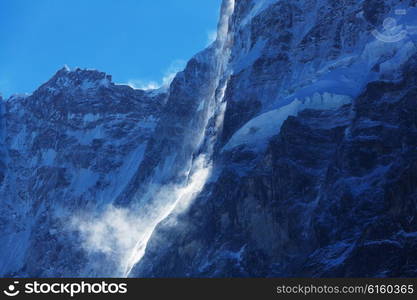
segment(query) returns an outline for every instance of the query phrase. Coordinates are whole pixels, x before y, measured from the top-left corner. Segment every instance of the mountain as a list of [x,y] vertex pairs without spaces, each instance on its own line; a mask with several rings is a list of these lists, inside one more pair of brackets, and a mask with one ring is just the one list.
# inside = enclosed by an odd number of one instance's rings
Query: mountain
[[[28,276],[67,276],[79,274],[84,255],[79,245],[70,246],[75,240],[67,233],[66,226],[73,214],[79,211],[92,212],[109,203],[125,188],[127,180],[134,175],[164,105],[166,94],[151,95],[143,91],[113,84],[109,75],[95,71],[77,69],[73,71],[63,68],[50,80],[28,97],[14,97],[5,102],[5,141],[8,149],[6,173],[1,188],[2,201],[1,214],[2,242],[1,269],[4,275],[16,274]],[[73,257],[69,252],[73,250]]]
[[110,75],[93,70],[63,69],[30,96],[17,96],[3,101],[2,141],[0,230],[2,243],[0,269],[1,276],[72,277],[84,276],[177,277],[393,277],[417,275],[417,227],[416,219],[417,179],[417,100],[416,1],[348,0],[223,0],[217,40],[190,60],[183,71],[178,73],[167,90],[143,91],[112,83]]

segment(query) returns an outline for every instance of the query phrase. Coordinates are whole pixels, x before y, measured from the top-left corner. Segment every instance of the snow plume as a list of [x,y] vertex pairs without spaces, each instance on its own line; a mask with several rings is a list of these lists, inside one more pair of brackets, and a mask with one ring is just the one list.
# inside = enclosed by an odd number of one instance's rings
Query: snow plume
[[154,90],[162,88],[167,89],[170,85],[172,81],[175,77],[177,73],[183,70],[186,64],[184,60],[180,59],[173,61],[165,71],[163,76],[160,81],[152,81],[140,79],[131,79],[125,84],[135,89],[148,90]]
[[140,79],[131,79],[125,84],[127,85],[134,89],[138,89],[147,91],[148,90],[154,90],[160,88],[161,86],[158,82],[154,81],[148,81]]
[[[212,79],[214,84],[210,84],[205,97],[200,98],[203,109],[197,111],[195,117],[200,125],[196,134],[192,152],[184,166],[191,166],[184,171],[185,177],[180,174],[170,174],[171,183],[160,184],[161,171],[156,170],[148,182],[154,182],[146,187],[146,191],[135,196],[129,210],[115,208],[111,206],[99,217],[87,222],[76,220],[76,224],[84,240],[84,248],[91,252],[98,252],[106,254],[119,268],[116,276],[128,277],[136,264],[140,262],[144,255],[149,241],[154,233],[157,226],[169,217],[172,222],[169,226],[175,226],[175,217],[180,213],[185,212],[203,189],[212,172],[212,158],[213,150],[218,134],[221,130],[226,106],[224,98],[229,76],[228,63],[230,55],[229,23],[234,7],[234,0],[225,0],[222,7],[222,17],[219,24],[217,38],[213,45],[215,48],[216,62],[213,66]],[[180,147],[177,152],[166,158],[159,165],[169,164],[170,160],[185,155]],[[167,75],[163,81],[170,82],[173,77]],[[176,73],[177,69],[174,65],[173,71],[167,74]]]
[[[119,208],[110,205],[101,215],[93,217],[84,215],[73,217],[71,224],[73,228],[79,231],[83,241],[82,247],[89,253],[102,253],[111,261],[119,265],[126,261],[131,250],[137,241],[136,236],[140,234],[144,226],[136,219],[136,216],[127,209]],[[122,267],[117,273],[122,274]]]
[[179,59],[172,62],[165,72],[163,77],[161,86],[164,88],[168,88],[172,81],[174,79],[178,72],[182,71],[185,67],[186,66],[186,62],[183,60]]
[[207,44],[205,45],[209,46],[214,43],[217,39],[217,32],[216,30],[212,30],[207,33]]
[[173,185],[163,186],[155,196],[158,204],[146,212],[147,226],[141,233],[142,234],[136,236],[136,245],[131,249],[130,256],[123,264],[125,267],[123,275],[124,277],[128,277],[135,265],[141,260],[145,253],[146,247],[153,233],[158,225],[169,216],[174,217],[180,213],[184,212],[188,209],[192,202],[202,190],[211,174],[212,168],[211,162],[207,160],[206,155],[200,155],[195,161],[193,165],[193,169],[189,171],[188,180],[185,185]]
[[142,258],[145,253],[147,244],[158,224],[169,216],[174,216],[188,209],[194,198],[200,193],[211,173],[212,167],[205,155],[201,155],[193,162],[193,168],[189,171],[188,179],[184,185],[170,185],[155,187],[152,188],[158,190],[155,195],[151,206],[139,209],[125,208],[118,208],[111,205],[100,215],[96,217],[77,216],[73,218],[71,224],[76,230],[80,232],[83,242],[82,247],[89,253],[102,253],[113,263],[120,267],[116,272],[115,276],[120,276],[127,277],[136,263]]
[[220,21],[218,27],[217,38],[217,42],[222,45],[223,43],[223,47],[228,37],[230,17],[231,17],[234,11],[235,5],[235,0],[225,0],[222,5],[221,12],[221,16]]
[[[152,207],[146,209],[148,217],[150,210],[153,216],[147,219],[149,223],[146,231],[140,236],[138,236],[138,241],[132,252],[130,259],[124,264],[126,267],[124,276],[128,277],[135,265],[140,262],[145,253],[146,247],[156,227],[169,216],[174,216],[180,212],[184,212],[203,189],[211,174],[212,170],[212,162],[213,146],[216,141],[217,133],[221,130],[226,106],[224,102],[224,96],[230,74],[227,70],[227,66],[230,55],[229,22],[234,10],[235,0],[225,0],[222,6],[221,19],[219,23],[217,37],[215,43],[217,63],[214,67],[214,74],[213,79],[216,83],[214,89],[207,93],[207,97],[201,99],[203,106],[207,108],[200,111],[204,114],[204,125],[196,138],[195,153],[202,153],[194,159],[190,156],[191,166],[188,172],[186,183],[181,185],[169,185],[163,187],[155,193],[150,187],[150,192],[153,196]],[[215,118],[215,128],[210,128],[210,119]],[[216,134],[206,135],[213,129]],[[220,92],[216,95],[217,89]]]

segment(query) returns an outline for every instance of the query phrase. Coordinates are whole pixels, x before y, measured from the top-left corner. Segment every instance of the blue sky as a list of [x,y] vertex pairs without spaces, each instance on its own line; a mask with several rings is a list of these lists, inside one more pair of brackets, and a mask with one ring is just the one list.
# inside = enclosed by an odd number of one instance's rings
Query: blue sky
[[60,68],[64,66],[98,69],[112,75],[115,82],[120,83],[130,82],[139,87],[161,83],[162,79],[183,65],[188,59],[207,45],[210,36],[216,29],[221,0],[35,0],[0,0],[0,91],[5,97],[17,93],[30,93],[47,80]]

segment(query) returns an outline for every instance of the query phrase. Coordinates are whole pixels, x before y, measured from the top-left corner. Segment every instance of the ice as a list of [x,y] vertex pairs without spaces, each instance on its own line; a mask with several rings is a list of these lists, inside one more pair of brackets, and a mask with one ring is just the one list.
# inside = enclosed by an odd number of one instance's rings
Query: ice
[[44,165],[48,166],[52,166],[56,157],[57,154],[55,150],[51,149],[47,149],[46,151],[42,153],[42,160]]
[[257,0],[256,3],[250,12],[245,18],[242,22],[242,26],[246,25],[249,22],[257,15],[269,6],[279,1],[280,0]]
[[351,97],[347,95],[341,95],[326,93],[320,94],[315,92],[313,95],[302,100],[297,99],[289,104],[278,109],[267,112],[251,120],[233,135],[229,142],[222,149],[227,151],[243,145],[252,150],[262,151],[272,137],[279,134],[281,126],[291,116],[296,116],[301,111],[307,109],[325,110],[332,109],[336,109],[343,105],[351,103]]
[[79,196],[88,191],[88,189],[94,186],[99,178],[98,174],[88,169],[79,169],[81,170],[77,170],[77,178],[72,183],[69,189],[73,191],[74,195],[78,195]]

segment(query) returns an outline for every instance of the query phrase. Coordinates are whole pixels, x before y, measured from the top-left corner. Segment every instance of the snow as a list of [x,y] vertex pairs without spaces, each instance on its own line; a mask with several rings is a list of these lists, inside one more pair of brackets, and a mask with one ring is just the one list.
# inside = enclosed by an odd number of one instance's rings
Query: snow
[[10,270],[18,270],[23,266],[25,259],[25,254],[28,247],[29,246],[30,230],[25,230],[16,233],[2,234],[0,241],[1,245],[0,250],[0,274],[4,274]]
[[[213,83],[218,88],[195,100],[200,102],[196,116],[204,125],[196,130],[194,151],[180,174],[173,174],[176,159],[184,154],[180,147],[160,161],[151,178],[148,192],[140,199],[133,199],[134,204],[124,209],[116,208],[111,205],[130,184],[144,158],[147,144],[136,145],[114,160],[123,164],[119,168],[100,174],[86,168],[80,170],[66,165],[68,172],[75,177],[70,186],[60,191],[71,198],[84,197],[89,206],[85,218],[75,220],[85,239],[83,247],[88,251],[105,253],[117,261],[120,267],[116,275],[127,276],[136,263],[143,258],[148,242],[160,222],[176,222],[175,214],[186,210],[210,179],[212,168],[212,150],[222,129],[227,103],[224,99],[230,73],[236,74],[246,71],[247,82],[239,82],[243,95],[249,92],[263,104],[260,113],[236,132],[222,150],[229,151],[241,146],[256,151],[263,151],[271,138],[279,133],[282,126],[289,117],[296,116],[304,109],[333,110],[352,101],[369,81],[380,79],[382,75],[390,74],[407,61],[415,49],[415,34],[410,26],[416,22],[417,10],[411,9],[399,19],[399,23],[407,25],[408,35],[403,41],[396,43],[384,43],[371,37],[361,39],[356,48],[332,60],[322,56],[304,64],[290,57],[291,67],[286,77],[278,72],[276,77],[267,78],[264,86],[251,85],[251,68],[259,57],[275,55],[266,46],[269,41],[266,37],[252,37],[249,28],[244,28],[254,17],[279,0],[255,0],[249,13],[234,30],[243,36],[233,51],[233,61],[230,62],[230,44],[229,21],[234,9],[235,0],[225,1],[216,41],[210,48],[215,51],[217,61],[213,68]],[[126,115],[114,114],[110,117],[93,113],[86,114],[68,115],[83,122],[86,129],[74,130],[64,133],[76,138],[81,145],[90,145],[94,139],[102,138],[114,147],[125,146],[128,138],[121,140],[107,136],[105,130],[127,119]],[[20,268],[19,261],[23,261],[32,226],[27,225],[28,231],[20,231],[12,235],[4,234],[0,239],[0,243],[7,246],[0,249],[0,274],[4,274],[4,270],[16,270]],[[388,166],[379,166],[369,176],[345,178],[343,183],[352,186],[352,193],[356,196],[369,191],[370,180],[387,171]],[[350,242],[346,241],[329,246],[330,256],[322,258],[330,267],[342,264],[352,248]],[[298,44],[315,24],[316,11],[306,13],[306,22],[290,30],[294,37],[294,44]],[[58,154],[52,149],[43,149],[40,154],[24,162],[36,168],[40,165],[53,166]],[[13,150],[25,150],[29,145],[27,129],[23,126],[11,137]],[[86,91],[110,85],[110,81],[106,78],[95,81],[84,80],[79,89]],[[155,128],[157,119],[151,117],[138,121],[134,130],[143,130],[146,135]],[[61,86],[71,90],[75,84],[65,76],[58,79],[58,86],[46,88],[51,92],[56,92]],[[222,256],[240,262],[244,251],[243,247],[240,251],[223,251]],[[168,82],[172,79],[171,75],[166,78],[167,85],[160,89],[148,91],[146,95],[156,95],[167,91]],[[75,213],[57,206],[52,208],[55,215],[66,215]],[[104,188],[93,188],[99,180],[105,184]],[[403,233],[405,237],[415,238],[417,233]],[[373,71],[375,64],[380,64],[380,72]],[[174,183],[165,181],[173,178],[182,180]],[[364,126],[375,126],[370,119]],[[254,46],[248,41],[252,38],[257,39]],[[49,234],[56,234],[56,229],[48,229]],[[335,126],[333,121],[323,126]],[[372,139],[372,136],[363,136],[362,139]],[[280,86],[275,82],[283,78]],[[201,59],[208,60],[207,56],[201,55]],[[107,207],[102,214],[96,213]],[[63,72],[77,72],[67,69]],[[214,120],[210,126],[208,120]],[[19,99],[16,95],[12,100]]]
[[20,132],[15,136],[14,135],[12,142],[11,140],[11,144],[10,148],[14,150],[18,150],[23,148],[25,144],[26,140],[25,139],[27,131],[26,130],[26,126],[24,126]]
[[81,169],[77,171],[77,175],[76,180],[72,181],[71,186],[68,188],[73,191],[74,196],[79,196],[83,194],[88,191],[88,189],[94,186],[99,178],[99,174],[96,173],[88,169]]
[[417,50],[415,44],[411,41],[409,41],[399,49],[397,51],[394,56],[390,60],[385,62],[380,65],[380,69],[381,73],[385,74],[389,74],[393,72],[400,66],[407,62],[407,61],[416,51]]
[[[397,22],[408,29],[408,34],[406,38],[396,43],[389,43],[383,42],[371,36],[363,45],[358,45],[356,54],[346,54],[328,62],[316,71],[309,65],[304,66],[299,70],[294,70],[293,78],[288,79],[287,86],[288,90],[295,90],[287,96],[280,94],[273,102],[269,99],[269,103],[263,110],[260,115],[251,120],[235,133],[222,150],[230,150],[236,147],[244,145],[248,148],[254,150],[262,150],[272,136],[277,135],[284,121],[290,116],[296,116],[302,109],[336,109],[341,106],[348,103],[362,92],[367,83],[385,76],[390,76],[398,66],[404,64],[416,51],[415,39],[417,38],[411,29],[417,17],[417,8],[409,8],[406,15],[400,17]],[[265,42],[259,38],[253,48],[248,52],[243,51],[233,64],[234,72],[238,73],[247,68],[265,51],[264,46]],[[243,26],[264,9],[277,1],[271,0],[258,1],[241,25]],[[381,64],[379,73],[374,72],[373,69],[377,63]],[[273,99],[273,94],[262,91],[263,95]]]
[[52,166],[54,164],[54,160],[55,160],[57,154],[55,150],[51,149],[46,149],[42,154],[42,163],[47,166]]
[[279,1],[280,0],[257,0],[256,3],[250,12],[241,23],[242,25],[243,26],[244,26],[250,22],[253,18],[271,5]]
[[[135,235],[136,243],[130,246],[128,253],[121,256],[122,275],[128,277],[133,267],[143,258],[148,243],[158,225],[167,220],[174,222],[177,214],[185,211],[199,194],[211,176],[212,168],[212,157],[215,138],[208,138],[207,145],[203,152],[195,157],[191,156],[185,164],[184,169],[181,174],[172,174],[173,166],[176,162],[176,158],[183,155],[181,148],[161,161],[149,183],[147,192],[139,197],[135,203],[139,207],[129,207],[135,217],[130,226],[139,234]],[[227,86],[229,75],[226,69],[230,53],[228,48],[229,20],[234,10],[234,0],[229,0],[224,2],[222,9],[223,13],[219,25],[216,43],[214,44],[217,62],[213,67],[213,79],[215,84],[214,88],[210,89],[205,97],[201,99],[200,108],[196,117],[203,120],[202,124],[194,140],[194,147],[196,152],[203,147],[207,131],[214,130],[214,136],[221,130],[225,111],[225,104],[223,100]],[[165,179],[174,176],[178,178],[186,178],[176,182],[166,184]],[[211,118],[215,118],[214,128],[209,128]],[[200,59],[204,59],[204,55],[199,55]],[[218,89],[219,93],[215,94]]]
[[401,250],[402,246],[401,243],[397,242],[399,241],[384,239],[386,240],[380,240],[368,241],[364,243],[364,246],[377,246],[390,245],[394,247],[400,248]]
[[96,121],[101,117],[97,114],[88,113],[83,116],[83,121],[87,123],[90,122],[94,122]]
[[11,95],[8,99],[2,99],[7,102],[12,101],[16,101],[16,100],[18,101],[23,100],[27,98],[33,94],[30,93],[19,93]]
[[350,191],[354,197],[359,197],[363,194],[370,191],[371,185],[380,181],[389,170],[391,166],[389,165],[385,166],[381,165],[376,167],[373,171],[362,177],[347,177],[340,180],[342,181],[337,182],[336,185],[345,185],[350,186]]
[[400,236],[402,236],[406,238],[410,238],[414,239],[417,238],[417,232],[406,232],[402,230],[399,233]]
[[234,70],[235,73],[238,73],[248,67],[252,66],[255,61],[261,56],[266,44],[266,40],[259,39],[254,46],[246,55],[242,55],[235,63]]
[[336,109],[351,102],[351,97],[345,95],[341,95],[326,93],[320,94],[315,92],[311,97],[307,97],[302,100],[297,99],[285,106],[265,113],[251,120],[233,135],[229,142],[222,149],[227,151],[237,147],[243,145],[252,150],[263,150],[267,144],[270,138],[278,134],[283,123],[291,116],[297,116],[302,110],[309,109],[321,110]]
[[[128,155],[124,160],[123,165],[119,169],[112,173],[106,175],[106,180],[111,183],[107,189],[106,189],[97,196],[101,205],[105,205],[110,203],[116,199],[124,190],[126,188],[137,171],[141,162],[142,162],[144,155],[146,149],[147,143],[143,143]],[[119,175],[123,173],[123,176]]]
[[[327,269],[331,269],[331,268],[339,266],[343,264],[345,260],[349,257],[350,253],[354,250],[355,245],[353,242],[352,244],[346,241],[343,241],[336,243],[326,247],[326,256],[322,258],[322,262],[325,264]],[[315,254],[320,254],[316,252]]]
[[138,126],[141,128],[152,130],[155,129],[157,123],[155,118],[152,116],[148,116],[148,117],[139,123]]
[[86,91],[91,89],[95,89],[98,87],[108,87],[110,86],[110,82],[109,79],[105,78],[100,80],[95,81],[85,80],[81,83],[80,88],[81,90]]
[[104,130],[102,126],[100,125],[97,126],[90,130],[71,131],[67,131],[66,134],[75,138],[76,138],[81,145],[91,145],[92,141],[95,139],[100,139],[105,138]]
[[[402,39],[394,43],[385,42],[375,38],[365,46],[365,49],[362,55],[362,59],[367,62],[370,67],[376,64],[381,58],[385,57],[388,59],[381,64],[382,73],[388,73],[396,67],[398,68],[398,64],[403,64],[411,55],[414,50],[415,53],[415,43],[417,40],[417,32],[415,31],[416,25],[415,27],[417,16],[417,8],[408,8],[405,15],[400,17],[396,16],[393,16],[398,25],[398,28],[403,30],[407,33]],[[382,31],[381,34],[385,34]]]
[[105,79],[100,80],[98,84],[100,86],[105,87],[109,87],[111,83],[109,79],[107,78],[103,78]]

